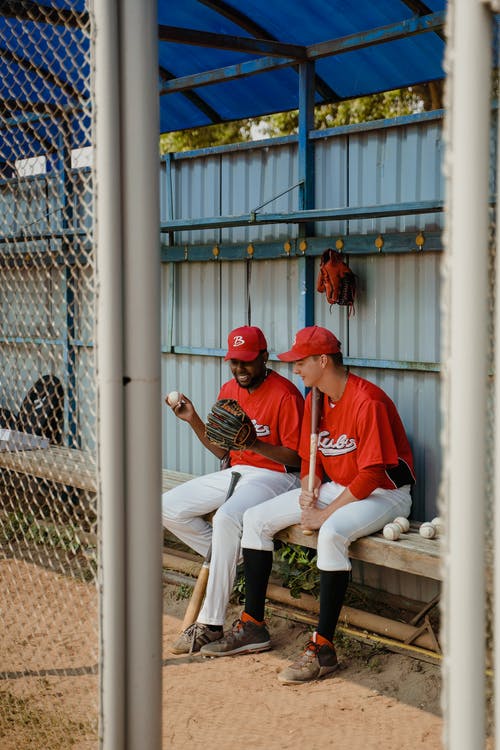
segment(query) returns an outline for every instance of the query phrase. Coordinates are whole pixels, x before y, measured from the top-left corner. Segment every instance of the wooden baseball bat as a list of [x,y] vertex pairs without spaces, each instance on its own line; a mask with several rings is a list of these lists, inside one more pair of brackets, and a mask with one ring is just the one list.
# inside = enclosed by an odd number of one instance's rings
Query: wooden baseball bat
[[[320,402],[322,395],[315,385],[313,386],[311,396],[311,422],[310,445],[308,483],[307,487],[310,492],[314,489],[315,479],[316,458],[317,454],[320,413]],[[303,528],[302,533],[309,536],[313,534],[313,530]]]
[[[207,585],[212,551],[212,546],[211,544],[205,557],[192,593],[182,624],[182,632],[196,621],[201,608]],[[231,474],[231,480],[224,501],[225,502],[230,498],[233,493],[237,483],[241,477],[240,472],[233,471]]]

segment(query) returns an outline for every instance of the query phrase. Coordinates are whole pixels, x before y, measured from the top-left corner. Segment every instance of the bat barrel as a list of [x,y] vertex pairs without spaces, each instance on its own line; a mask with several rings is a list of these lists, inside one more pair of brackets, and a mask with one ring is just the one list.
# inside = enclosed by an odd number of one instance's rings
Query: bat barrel
[[[210,564],[212,549],[211,544],[203,563],[190,599],[182,624],[182,632],[197,620],[203,601],[208,581]],[[238,482],[241,477],[241,473],[232,470],[230,483],[225,497],[224,502],[231,497]]]

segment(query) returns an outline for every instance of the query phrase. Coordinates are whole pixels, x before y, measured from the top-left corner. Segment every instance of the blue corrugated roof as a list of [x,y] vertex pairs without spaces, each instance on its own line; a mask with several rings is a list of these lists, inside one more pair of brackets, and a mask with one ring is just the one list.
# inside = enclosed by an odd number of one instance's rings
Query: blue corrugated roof
[[[217,0],[183,0],[177,3],[158,0],[160,132],[168,132],[299,108],[299,62],[315,62],[315,103],[332,102],[443,78],[445,0],[376,0]],[[87,144],[90,118],[88,14],[86,0],[54,0],[40,4],[31,0],[0,0],[0,98],[5,116],[0,123],[0,161],[40,154],[56,148],[62,120],[67,144],[72,148]]]
[[[444,44],[442,26],[446,4],[444,0],[421,2],[393,0],[362,1],[342,0],[261,0],[220,2],[216,1],[185,0],[175,4],[160,3],[159,23],[174,27],[159,44],[159,62],[165,78],[172,76],[175,80],[164,87],[167,92],[180,85],[179,80],[189,75],[195,78],[183,93],[165,93],[160,96],[161,131],[165,132],[211,124],[218,117],[222,121],[297,109],[299,92],[297,68],[291,65],[232,80],[224,80],[233,71],[228,67],[246,65],[250,72],[262,64],[263,59],[278,61],[282,58],[220,48],[232,37],[269,40],[304,47],[304,59],[314,60],[316,67],[316,103],[331,102],[443,78]],[[202,47],[203,37],[194,35],[194,30],[221,35],[220,46]],[[211,78],[220,80],[210,85],[197,86],[196,77],[207,71],[213,71]],[[181,38],[180,29],[192,31],[192,44],[176,44],[176,34]],[[368,42],[384,38],[384,33],[393,35],[393,40],[362,47]],[[412,35],[411,21],[422,30]],[[429,24],[433,30],[425,32]],[[338,54],[338,48],[347,50]]]

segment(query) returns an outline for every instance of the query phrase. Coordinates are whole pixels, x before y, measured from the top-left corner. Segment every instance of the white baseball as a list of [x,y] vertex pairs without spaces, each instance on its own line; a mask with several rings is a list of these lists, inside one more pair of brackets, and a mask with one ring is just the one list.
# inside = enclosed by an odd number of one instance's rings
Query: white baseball
[[420,535],[425,538],[430,539],[434,538],[436,535],[436,528],[431,522],[425,522],[420,525],[419,531]]
[[401,528],[398,524],[394,523],[389,523],[384,526],[383,531],[383,536],[387,539],[394,541],[400,538],[401,532]]
[[404,533],[408,532],[410,527],[410,523],[408,519],[405,517],[399,517],[395,518],[393,523],[398,524],[400,527],[403,533]]
[[443,534],[444,530],[444,525],[443,520],[439,517],[434,517],[430,523],[433,525],[436,530],[436,533],[439,535]]
[[174,390],[169,393],[167,397],[167,402],[170,407],[174,407],[179,403],[180,399],[180,394],[178,391]]

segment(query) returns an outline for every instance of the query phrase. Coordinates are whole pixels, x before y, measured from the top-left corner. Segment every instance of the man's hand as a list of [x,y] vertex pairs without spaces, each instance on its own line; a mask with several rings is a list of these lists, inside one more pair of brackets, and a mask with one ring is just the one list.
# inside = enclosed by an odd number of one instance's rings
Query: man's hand
[[311,530],[316,530],[320,528],[329,515],[329,513],[325,513],[325,509],[320,509],[313,506],[303,508],[301,518],[301,526]]
[[178,402],[174,405],[170,407],[171,409],[178,418],[191,424],[196,413],[195,409],[191,400],[184,395],[185,394],[180,394],[180,398]]
[[319,494],[319,487],[311,493],[302,488],[299,498],[299,503],[302,510],[301,523],[301,527],[313,530],[319,529],[326,520],[336,511],[342,507],[353,502],[362,502],[353,495],[346,486],[342,491],[335,499],[323,508],[316,508],[316,501]]
[[318,489],[314,489],[313,491],[310,491],[305,488],[302,488],[299,498],[299,505],[302,510],[309,508],[315,507],[318,494]]

